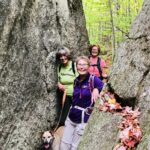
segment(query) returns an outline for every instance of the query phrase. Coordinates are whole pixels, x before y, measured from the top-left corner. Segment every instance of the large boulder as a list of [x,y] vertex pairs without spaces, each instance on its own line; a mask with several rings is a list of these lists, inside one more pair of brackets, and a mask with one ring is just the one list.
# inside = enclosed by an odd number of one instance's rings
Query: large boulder
[[[127,104],[134,107],[139,107],[141,111],[140,121],[141,129],[142,127],[143,137],[141,143],[138,145],[137,150],[150,150],[150,22],[149,24],[150,18],[150,0],[145,0],[141,11],[134,22],[130,31],[129,38],[123,43],[120,46],[115,52],[115,56],[112,68],[111,69],[110,78],[109,83],[110,81],[112,87],[122,100]],[[117,125],[121,121],[119,116],[109,114],[101,113],[95,110],[91,117],[88,125],[86,129],[85,134],[79,148],[81,150],[90,150],[94,148],[96,150],[110,150],[117,144],[118,140],[117,132],[118,134]]]
[[87,32],[85,26],[85,19],[83,13],[82,5],[81,1],[75,0],[22,0],[24,1],[16,0],[4,0],[0,2],[0,149],[5,150],[11,149],[12,150],[31,150],[35,149],[39,146],[41,131],[50,130],[52,126],[56,124],[57,111],[56,94],[56,70],[55,53],[58,46],[67,46],[73,53],[74,57],[84,52],[88,45]]

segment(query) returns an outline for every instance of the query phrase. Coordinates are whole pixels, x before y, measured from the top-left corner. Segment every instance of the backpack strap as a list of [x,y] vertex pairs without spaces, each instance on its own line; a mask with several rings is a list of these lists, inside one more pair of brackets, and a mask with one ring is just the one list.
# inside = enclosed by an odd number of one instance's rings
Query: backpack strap
[[59,67],[58,71],[59,70],[60,73],[62,65],[60,63]]
[[60,81],[60,73],[61,67],[62,65],[60,63],[57,69],[58,75],[58,81]]
[[[89,80],[89,86],[91,94],[92,94],[94,87],[94,78],[95,76],[94,75],[90,75]],[[91,103],[89,107],[94,107],[92,106],[93,104],[92,100],[91,99]]]
[[72,63],[72,70],[75,76],[76,71],[75,70],[75,64],[73,60]]
[[91,94],[94,88],[94,75],[90,75],[89,79],[88,83],[89,82],[90,93],[91,91]]
[[99,71],[100,77],[102,77],[102,73],[101,64],[101,58],[99,56],[97,62],[97,67]]

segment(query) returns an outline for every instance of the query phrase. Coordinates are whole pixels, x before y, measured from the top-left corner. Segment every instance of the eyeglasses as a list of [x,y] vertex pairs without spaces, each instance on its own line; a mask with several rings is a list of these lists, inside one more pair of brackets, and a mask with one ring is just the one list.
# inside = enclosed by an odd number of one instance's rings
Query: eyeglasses
[[77,64],[77,66],[79,66],[82,67],[80,66],[85,67],[89,65],[87,64]]

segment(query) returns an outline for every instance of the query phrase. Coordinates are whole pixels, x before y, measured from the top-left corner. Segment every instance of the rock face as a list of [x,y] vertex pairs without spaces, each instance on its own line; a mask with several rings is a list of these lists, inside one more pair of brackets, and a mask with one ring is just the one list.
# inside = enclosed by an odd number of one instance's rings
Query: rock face
[[83,13],[81,1],[75,0],[22,0],[24,1],[16,0],[1,0],[0,3],[0,126],[0,149],[5,150],[11,149],[12,150],[33,150],[39,147],[41,131],[49,129],[56,123],[56,106],[56,71],[55,54],[57,47],[62,45],[66,46],[72,50],[74,56],[76,56],[87,48],[88,42],[87,33],[85,27],[85,19]]
[[112,150],[112,148],[114,145],[114,143],[117,143],[117,136],[118,130],[116,126],[117,126],[118,122],[122,121],[121,120],[121,117],[107,113],[99,112],[99,110],[97,109],[95,109],[91,116],[87,127],[86,128],[85,133],[81,142],[79,146],[79,150],[92,150],[90,149],[97,150]]
[[[143,7],[140,13],[137,17],[132,26],[128,39],[123,43],[120,46],[116,51],[113,65],[111,69],[110,78],[110,82],[116,93],[126,102],[135,107],[140,107],[141,112],[140,123],[142,128],[143,134],[142,142],[138,145],[137,150],[150,150],[150,22],[150,0],[145,0]],[[84,136],[83,140],[80,145],[80,150],[90,150],[94,148],[96,150],[111,150],[117,143],[118,138],[117,133],[118,133],[117,128],[119,117],[101,113],[95,110],[91,117]],[[116,138],[115,140],[114,135]]]
[[[88,45],[88,41],[81,1],[77,0],[26,0],[22,1],[18,0],[4,0],[0,2],[0,126],[0,149],[5,150],[31,150],[38,149],[40,142],[40,136],[42,131],[50,129],[56,122],[57,115],[56,90],[56,69],[55,54],[57,47],[64,45],[71,49],[74,57],[84,52]],[[129,37],[116,51],[115,57],[110,76],[110,82],[115,91],[123,100],[129,102],[133,107],[139,106],[142,112],[140,120],[143,131],[143,139],[136,149],[141,150],[150,150],[150,71],[150,23],[149,25],[150,17],[150,0],[145,0],[142,10],[132,26]],[[117,126],[121,119],[119,116],[105,113],[100,113],[95,109],[91,117],[84,136],[79,148],[82,150],[90,150],[94,148],[96,150],[110,150],[115,146],[118,140],[117,137],[118,133]]]

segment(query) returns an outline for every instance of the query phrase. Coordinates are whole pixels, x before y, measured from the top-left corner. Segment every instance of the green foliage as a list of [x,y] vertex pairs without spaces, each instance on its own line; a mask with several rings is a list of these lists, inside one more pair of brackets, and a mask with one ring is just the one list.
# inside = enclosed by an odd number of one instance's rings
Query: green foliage
[[[142,6],[143,2],[143,0],[94,0],[83,0],[83,6],[85,14],[86,20],[86,24],[89,36],[90,42],[92,44],[100,44],[106,51],[107,47],[109,50],[111,46],[112,48],[112,41],[114,37],[112,37],[113,31],[112,31],[114,28],[115,38],[115,45],[117,45],[124,40],[125,36],[128,34],[131,24],[139,12]],[[112,25],[112,20],[113,22],[113,28]],[[111,17],[111,13],[112,11],[112,15]]]

